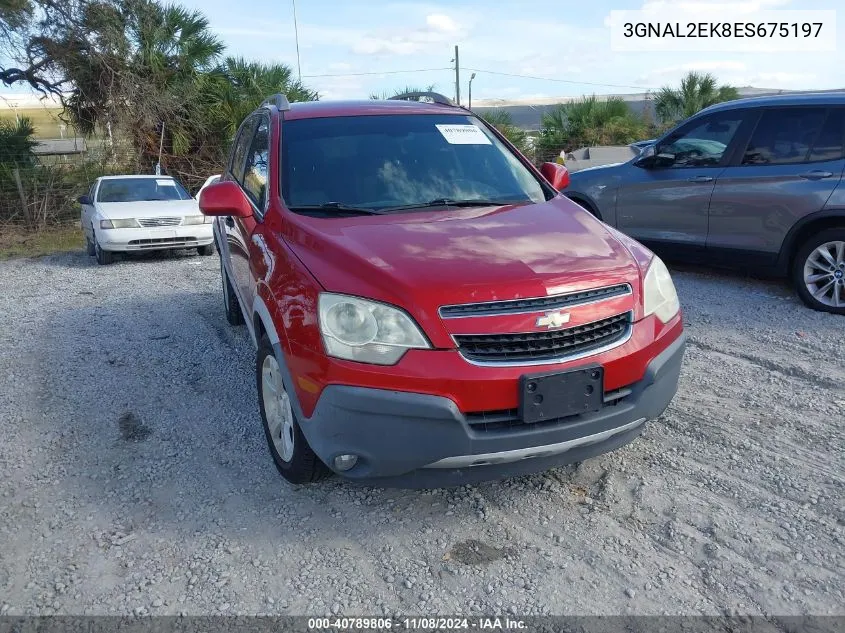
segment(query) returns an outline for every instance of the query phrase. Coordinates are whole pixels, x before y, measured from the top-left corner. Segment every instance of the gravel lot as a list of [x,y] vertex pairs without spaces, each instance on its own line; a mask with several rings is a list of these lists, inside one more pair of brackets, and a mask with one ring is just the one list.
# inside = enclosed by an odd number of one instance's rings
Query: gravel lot
[[404,491],[363,488],[335,479],[298,490],[287,486],[275,471],[265,445],[255,395],[252,346],[245,328],[230,329],[223,314],[217,259],[184,254],[136,258],[103,268],[81,253],[0,263],[0,606],[7,614],[322,614],[630,614],[845,614],[843,554],[845,550],[845,318],[811,312],[800,304],[786,285],[697,270],[675,272],[691,338],[678,396],[664,416],[631,446],[582,464],[530,477],[450,490]]

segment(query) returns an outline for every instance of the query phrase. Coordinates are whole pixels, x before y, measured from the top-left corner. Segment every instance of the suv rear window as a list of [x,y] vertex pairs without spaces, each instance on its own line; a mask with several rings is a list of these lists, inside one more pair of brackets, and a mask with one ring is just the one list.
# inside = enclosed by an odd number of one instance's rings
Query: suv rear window
[[844,157],[843,144],[845,141],[845,108],[837,108],[829,111],[827,118],[820,134],[814,144],[809,156],[809,161],[819,161],[838,160]]
[[758,123],[742,159],[742,165],[769,165],[802,163],[807,160],[811,147],[818,137],[824,123],[827,112],[825,108],[785,108],[765,110]]
[[465,200],[478,199],[507,202],[539,202],[546,199],[545,190],[535,176],[480,122],[470,115],[374,115],[366,116],[305,119],[285,121],[282,137],[282,196],[289,207],[320,205],[334,203],[384,210],[399,206],[420,204],[439,199]]

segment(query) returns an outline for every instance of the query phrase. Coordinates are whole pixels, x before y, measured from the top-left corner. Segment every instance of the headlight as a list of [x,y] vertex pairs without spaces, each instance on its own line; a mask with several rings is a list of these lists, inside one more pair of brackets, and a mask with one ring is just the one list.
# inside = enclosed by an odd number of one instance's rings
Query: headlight
[[213,220],[213,216],[197,215],[193,215],[191,216],[185,216],[183,219],[183,225],[198,225],[203,224],[207,222],[207,220]]
[[104,229],[137,228],[139,226],[135,218],[125,218],[123,219],[102,219],[100,222],[100,228]]
[[661,322],[666,323],[674,317],[680,309],[678,297],[668,269],[659,257],[654,256],[644,279],[643,299],[644,303],[644,316],[655,314]]
[[349,296],[326,293],[322,293],[319,298],[319,323],[323,341],[328,354],[337,358],[382,365],[392,365],[398,362],[408,349],[428,349],[430,345],[414,321],[402,310],[385,304]]

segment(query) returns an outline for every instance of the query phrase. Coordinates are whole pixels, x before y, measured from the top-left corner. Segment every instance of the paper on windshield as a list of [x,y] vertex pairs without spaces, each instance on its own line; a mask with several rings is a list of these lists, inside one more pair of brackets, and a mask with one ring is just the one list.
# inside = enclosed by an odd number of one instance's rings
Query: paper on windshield
[[173,180],[167,179],[156,179],[156,184],[160,186],[174,186],[175,188],[175,183]]
[[478,126],[471,124],[458,124],[454,125],[448,124],[436,124],[437,128],[448,143],[453,144],[484,145],[490,145],[491,141],[489,139]]

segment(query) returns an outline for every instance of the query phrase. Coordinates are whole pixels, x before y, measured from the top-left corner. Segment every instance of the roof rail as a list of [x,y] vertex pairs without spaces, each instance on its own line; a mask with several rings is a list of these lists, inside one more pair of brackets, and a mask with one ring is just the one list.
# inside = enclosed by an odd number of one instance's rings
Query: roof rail
[[290,110],[290,104],[286,96],[280,93],[278,93],[266,99],[262,102],[261,107],[275,106],[278,110],[283,111]]
[[437,92],[425,91],[419,92],[410,92],[390,97],[389,100],[419,100],[420,97],[428,97],[435,103],[443,105],[455,106],[454,102],[447,97]]

